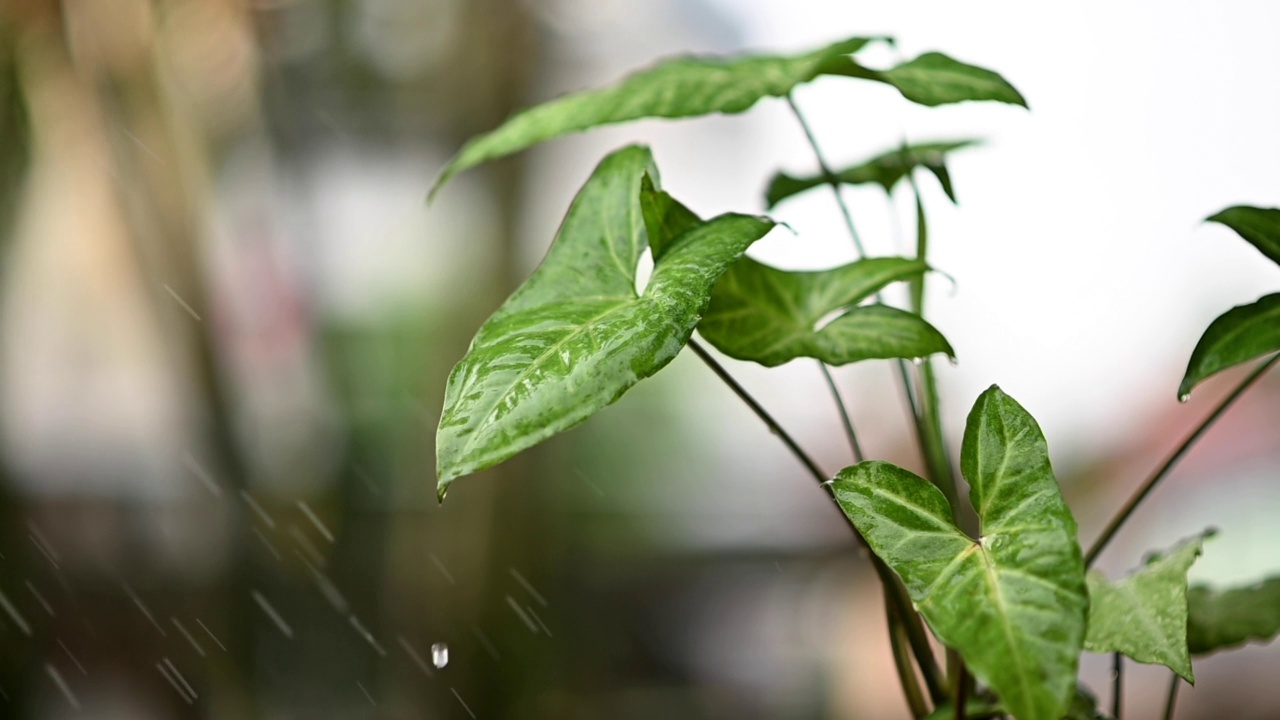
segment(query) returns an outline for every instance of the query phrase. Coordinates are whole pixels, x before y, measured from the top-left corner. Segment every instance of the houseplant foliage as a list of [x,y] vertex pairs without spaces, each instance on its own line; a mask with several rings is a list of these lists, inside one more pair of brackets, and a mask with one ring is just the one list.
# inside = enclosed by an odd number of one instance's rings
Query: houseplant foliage
[[[731,213],[704,219],[662,189],[656,160],[646,146],[626,145],[602,159],[575,197],[543,262],[480,329],[449,378],[436,444],[440,500],[456,479],[486,468],[589,418],[689,347],[764,420],[845,514],[885,587],[893,659],[913,718],[1010,716],[1022,720],[1103,717],[1093,696],[1076,681],[1082,651],[1106,652],[1167,667],[1190,683],[1193,657],[1250,641],[1266,641],[1280,632],[1280,581],[1226,591],[1187,587],[1187,572],[1201,551],[1201,536],[1155,557],[1127,578],[1112,580],[1086,570],[1143,500],[1210,425],[1280,357],[1280,294],[1228,312],[1211,325],[1193,354],[1179,396],[1218,371],[1269,355],[1137,490],[1087,552],[1081,552],[1074,518],[1059,492],[1043,434],[1029,411],[995,385],[978,397],[969,415],[958,459],[970,496],[962,499],[942,428],[932,359],[956,355],[943,333],[924,318],[929,237],[916,171],[932,174],[953,202],[956,196],[946,162],[949,154],[978,144],[972,139],[906,143],[843,169],[830,168],[791,93],[799,85],[825,75],[887,84],[925,108],[973,100],[1027,106],[1021,94],[999,74],[932,51],[888,68],[870,68],[857,58],[862,49],[889,38],[850,38],[803,54],[671,58],[604,88],[571,94],[518,113],[499,127],[468,142],[442,173],[431,195],[458,172],[567,134],[643,118],[681,118],[745,112],[766,98],[783,98],[808,136],[820,171],[806,177],[777,173],[764,194],[767,208],[823,186],[835,192],[859,258],[840,267],[808,272],[782,271],[746,256],[747,249],[776,226],[765,216]],[[831,478],[693,336],[695,332],[724,355],[770,367],[801,359],[816,361],[840,407],[855,463]],[[886,462],[866,459],[828,367],[873,360],[895,361],[927,471],[925,478]],[[913,257],[866,257],[839,188],[875,184],[888,196],[905,183],[916,202],[916,251]],[[1239,207],[1209,218],[1233,229],[1272,260],[1280,262],[1280,210]],[[906,282],[909,308],[886,303],[882,289]],[[653,260],[653,275],[641,290],[636,272],[646,251]],[[948,650],[945,673],[929,645],[929,630]]]

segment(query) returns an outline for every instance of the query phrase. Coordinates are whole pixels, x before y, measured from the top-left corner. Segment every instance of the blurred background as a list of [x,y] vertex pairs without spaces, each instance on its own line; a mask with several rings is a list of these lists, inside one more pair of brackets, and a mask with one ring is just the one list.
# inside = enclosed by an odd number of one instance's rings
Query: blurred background
[[[2,0],[0,25],[0,716],[8,718],[907,718],[890,662],[878,588],[837,514],[777,442],[697,360],[684,357],[575,431],[454,486],[446,505],[436,506],[433,439],[447,373],[481,322],[539,261],[572,195],[604,152],[637,138],[652,144],[669,190],[700,213],[759,210],[772,171],[812,172],[816,166],[785,104],[770,99],[745,116],[640,123],[567,138],[460,176],[428,207],[425,191],[459,144],[525,105],[596,84],[674,52],[799,51],[851,35],[894,34],[900,45],[866,55],[875,64],[933,49],[1000,71],[1027,96],[1032,110],[966,105],[932,110],[911,106],[888,88],[846,79],[819,80],[796,93],[832,163],[843,166],[908,140],[985,138],[950,162],[960,206],[925,181],[936,266],[957,280],[934,279],[929,312],[958,350],[959,365],[939,367],[952,446],[976,393],[996,381],[1040,419],[1086,545],[1135,486],[1241,375],[1228,372],[1179,405],[1174,394],[1194,341],[1216,314],[1280,288],[1280,274],[1227,229],[1200,221],[1228,204],[1280,205],[1279,4],[1260,2],[1077,3],[1056,8],[1011,1],[864,3],[818,0]],[[1114,576],[1210,524],[1222,530],[1193,571],[1199,581],[1237,584],[1280,571],[1280,377],[1271,376],[1233,409],[1117,538],[1099,565]],[[1182,693],[1178,717],[1280,718],[1280,647],[1271,645],[1197,662],[1198,687]],[[837,417],[815,366],[796,362],[774,372],[730,361],[729,367],[832,472],[849,463]],[[914,468],[921,465],[887,366],[872,362],[837,372],[869,453]],[[813,192],[776,210],[795,232],[774,232],[752,254],[787,267],[828,267],[853,256],[829,193]],[[913,228],[911,201],[856,188],[847,195],[873,254],[903,253]],[[1133,718],[1157,717],[1169,673],[1131,664],[1126,698]],[[1108,658],[1087,657],[1082,677],[1109,703]],[[430,647],[447,643],[449,664],[435,668]]]

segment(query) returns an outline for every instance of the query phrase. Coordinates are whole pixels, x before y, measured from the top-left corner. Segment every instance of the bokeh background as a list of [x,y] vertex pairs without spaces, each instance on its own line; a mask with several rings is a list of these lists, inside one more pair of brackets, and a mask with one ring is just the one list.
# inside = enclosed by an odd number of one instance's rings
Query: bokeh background
[[[1134,487],[1240,375],[1217,378],[1182,406],[1174,393],[1195,339],[1217,313],[1280,287],[1280,274],[1228,230],[1200,220],[1228,204],[1280,204],[1280,6],[1269,2],[865,3],[811,0],[6,0],[0,3],[0,685],[0,716],[16,718],[907,718],[890,665],[877,587],[841,521],[778,443],[696,360],[684,357],[575,431],[454,486],[446,505],[435,504],[432,442],[446,375],[478,326],[540,259],[571,196],[604,152],[637,138],[652,144],[668,189],[701,213],[762,209],[762,189],[773,170],[813,171],[815,164],[784,104],[767,100],[746,116],[640,123],[568,138],[460,176],[428,207],[424,195],[443,164],[465,139],[531,103],[605,81],[671,52],[806,49],[847,35],[892,34],[900,45],[868,54],[877,63],[935,48],[1000,71],[1026,94],[1032,110],[968,105],[933,110],[911,106],[887,88],[845,79],[820,80],[796,93],[828,155],[840,166],[908,140],[985,138],[951,161],[959,207],[926,181],[937,268],[929,312],[957,348],[960,364],[939,368],[953,446],[975,394],[997,381],[1039,418],[1086,544]],[[1211,524],[1222,529],[1192,573],[1198,581],[1233,584],[1280,572],[1280,377],[1271,377],[1231,411],[1134,519],[1100,563],[1111,574]],[[1280,648],[1254,647],[1197,663],[1198,688],[1182,692],[1179,718],[1280,718]],[[848,462],[837,417],[814,366],[797,362],[773,372],[729,361],[730,368],[832,472]],[[830,194],[815,192],[777,209],[795,233],[776,232],[752,253],[787,267],[827,267],[852,257]],[[920,467],[888,367],[866,363],[837,373],[871,454]],[[910,201],[851,189],[855,217],[874,254],[901,253],[913,228]],[[1129,666],[1129,717],[1157,717],[1168,676],[1161,668]],[[1108,658],[1088,657],[1082,676],[1107,701]],[[448,643],[450,664],[431,667],[431,644]]]

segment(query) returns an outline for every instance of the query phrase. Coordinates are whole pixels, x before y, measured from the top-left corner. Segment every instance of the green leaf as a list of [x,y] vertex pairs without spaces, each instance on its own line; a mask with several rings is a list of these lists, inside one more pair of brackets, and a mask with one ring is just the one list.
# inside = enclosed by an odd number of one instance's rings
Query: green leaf
[[994,385],[980,396],[968,418],[960,463],[981,523],[981,540],[975,541],[955,527],[945,497],[932,483],[887,462],[864,462],[842,471],[832,483],[835,498],[874,550],[901,578],[918,608],[942,642],[960,652],[975,676],[997,692],[1005,706],[1020,720],[1059,720],[1067,710],[1074,691],[1078,660],[1084,637],[1088,601],[1081,553],[1076,538],[1076,525],[1060,493],[1051,468],[1043,435],[1031,415]]
[[886,83],[898,89],[904,97],[918,104],[931,106],[968,101],[997,101],[1026,107],[1027,103],[1021,94],[1000,75],[992,71],[958,61],[942,53],[930,52],[885,71],[871,70],[851,62],[839,73]]
[[[969,720],[984,720],[988,718],[995,718],[1004,712],[1003,706],[998,703],[979,701],[971,701],[966,703],[965,710],[965,717]],[[926,716],[924,720],[955,720],[955,710],[952,703],[942,703],[933,712]]]
[[1138,662],[1164,665],[1194,685],[1194,676],[1187,644],[1187,571],[1200,554],[1203,538],[1198,537],[1155,559],[1123,580],[1113,583],[1096,571],[1087,577],[1090,599],[1090,607],[1085,649],[1097,653],[1120,652]]
[[642,180],[640,200],[651,251],[655,262],[663,256],[675,238],[703,222],[698,216],[667,193],[656,189],[653,179],[646,173]]
[[672,243],[656,266],[643,297],[635,292],[636,266],[647,241],[640,203],[642,176],[656,177],[648,149],[632,146],[605,157],[576,197],[546,258],[524,285],[481,327],[467,353],[450,374],[437,440],[438,490],[441,498],[452,479],[489,467],[583,420],[618,399],[631,386],[665,366],[685,346],[719,276],[754,242],[770,230],[773,223],[762,218],[728,214],[690,228]]
[[1096,697],[1082,686],[1078,686],[1066,713],[1062,720],[1109,720],[1107,716],[1098,709]]
[[[726,355],[772,367],[799,357],[812,357],[834,366],[875,358],[917,358],[940,352],[953,356],[952,347],[935,328],[915,314],[882,305],[856,306],[891,282],[917,277],[928,269],[924,262],[901,258],[867,258],[827,271],[782,271],[744,257],[719,279],[698,330],[705,339]],[[822,323],[834,313],[840,314],[828,322]]]
[[1189,649],[1192,655],[1204,655],[1250,642],[1268,643],[1280,634],[1280,576],[1274,576],[1250,586],[1225,590],[1216,590],[1203,586],[1193,586],[1188,592],[1189,619],[1187,628]]
[[1242,237],[1274,262],[1280,264],[1280,208],[1261,208],[1245,206],[1234,206],[1226,209],[1208,218],[1207,221],[1220,223],[1234,230]]
[[1179,390],[1179,398],[1185,400],[1196,385],[1211,376],[1223,370],[1273,352],[1280,350],[1280,293],[1265,296],[1254,303],[1235,307],[1214,320],[1206,330],[1194,349]]
[[[935,174],[950,200],[956,201],[948,170],[945,163],[947,153],[980,144],[978,140],[966,140],[920,143],[884,152],[870,159],[836,173],[836,179],[843,185],[877,184],[888,194],[913,168],[922,167]],[[766,193],[766,203],[771,208],[783,200],[794,195],[825,184],[827,179],[819,175],[797,178],[780,172],[773,178]]]
[[751,55],[732,57],[678,57],[661,61],[652,67],[637,72],[608,87],[570,94],[522,111],[491,132],[472,138],[447,166],[431,191],[432,196],[456,173],[494,159],[518,152],[541,142],[604,125],[646,118],[682,118],[718,113],[734,114],[744,112],[764,97],[783,97],[798,85],[830,73],[849,74],[846,69],[854,64],[849,57],[873,41],[888,38],[850,38],[804,54],[791,56]]

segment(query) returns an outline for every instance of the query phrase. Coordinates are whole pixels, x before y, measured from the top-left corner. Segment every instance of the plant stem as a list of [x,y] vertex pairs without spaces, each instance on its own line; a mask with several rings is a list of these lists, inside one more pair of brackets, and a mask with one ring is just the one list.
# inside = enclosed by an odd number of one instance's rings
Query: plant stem
[[1177,695],[1181,682],[1181,678],[1175,673],[1171,673],[1171,681],[1167,697],[1163,720],[1172,720],[1174,715]]
[[1085,567],[1089,568],[1135,510],[1160,481],[1164,479],[1188,451],[1235,401],[1267,371],[1280,360],[1280,354],[1276,354],[1261,364],[1252,372],[1209,414],[1193,432],[1189,434],[1160,467],[1143,484],[1127,502],[1101,533],[1085,555]]
[[[937,701],[939,697],[945,697],[939,677],[939,671],[920,617],[915,611],[907,591],[899,579],[870,548],[862,534],[836,503],[835,507],[849,526],[861,547],[867,551],[879,579],[904,621],[909,641],[932,697]],[[835,496],[827,477],[816,463],[781,426],[697,341],[690,339],[688,345],[698,356],[783,442],[833,500]]]
[[886,587],[885,592],[886,614],[888,619],[892,654],[897,672],[902,681],[903,690],[912,716],[918,720],[925,717],[929,712],[927,704],[917,680],[908,645],[909,641],[905,625]]
[[861,463],[864,457],[851,417],[836,385],[830,370],[825,363],[819,361],[819,366],[833,398],[838,408],[843,425],[853,456],[855,463]]
[[1112,716],[1114,720],[1121,720],[1123,675],[1123,656],[1120,652],[1113,653],[1113,699]]
[[957,667],[957,672],[955,677],[954,700],[954,716],[955,720],[966,720],[966,707],[968,687],[968,674],[967,669],[962,660]]

